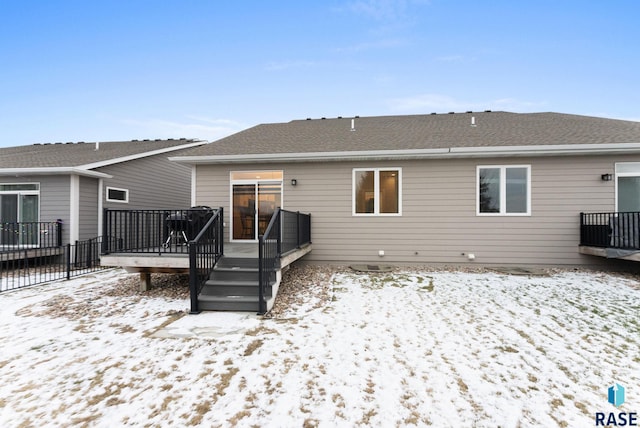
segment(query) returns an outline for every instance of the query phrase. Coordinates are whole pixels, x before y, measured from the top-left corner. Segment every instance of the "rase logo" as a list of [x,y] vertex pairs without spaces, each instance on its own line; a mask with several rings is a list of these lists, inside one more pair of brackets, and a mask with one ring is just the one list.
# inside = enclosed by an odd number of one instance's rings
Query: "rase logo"
[[[638,414],[635,412],[597,412],[595,420],[597,426],[627,426],[634,427],[638,426]],[[621,385],[617,383],[608,388],[608,402],[616,407],[620,407],[625,401],[625,388]]]

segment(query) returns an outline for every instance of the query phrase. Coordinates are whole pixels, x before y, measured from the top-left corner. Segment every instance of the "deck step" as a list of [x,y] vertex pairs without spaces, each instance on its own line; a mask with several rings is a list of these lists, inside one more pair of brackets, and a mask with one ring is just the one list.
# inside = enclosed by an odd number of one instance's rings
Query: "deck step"
[[[214,295],[218,296],[231,295],[235,296],[239,295],[246,296],[258,295],[258,281],[230,280],[222,281],[212,280],[208,280],[205,284],[201,291],[200,295]],[[271,287],[276,281],[271,281],[266,291],[267,294],[271,294]]]
[[223,311],[259,311],[258,296],[206,296],[200,295],[199,300],[198,298],[200,310]]

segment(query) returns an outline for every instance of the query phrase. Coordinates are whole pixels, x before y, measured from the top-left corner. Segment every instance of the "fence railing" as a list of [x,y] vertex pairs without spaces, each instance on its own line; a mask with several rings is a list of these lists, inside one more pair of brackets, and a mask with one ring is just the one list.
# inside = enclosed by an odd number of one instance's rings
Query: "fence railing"
[[74,244],[68,244],[56,247],[23,249],[4,252],[0,253],[0,292],[31,286],[53,281],[71,278],[104,269],[100,264],[99,256],[101,245],[101,237],[85,241],[78,241]]
[[620,212],[616,213],[580,213],[580,245],[586,246],[634,250],[640,250],[640,212]]
[[223,254],[224,228],[224,219],[223,208],[219,208],[204,225],[197,235],[188,244],[189,249],[190,285],[191,313],[195,314],[200,312],[198,302],[198,296],[214,267]]
[[39,248],[58,247],[62,245],[62,221],[58,220],[54,222],[4,222],[0,223],[0,252],[11,251],[26,248]]
[[119,210],[105,209],[103,219],[103,231],[102,236],[107,238],[103,241],[102,254],[119,253],[181,253],[188,254],[188,242],[196,236],[213,215],[214,210],[208,207],[194,207],[189,209],[143,210]]
[[267,289],[274,277],[276,271],[279,267],[280,259],[282,255],[300,248],[305,245],[311,243],[311,218],[310,214],[302,214],[298,212],[286,211],[278,208],[272,217],[263,235],[259,236],[258,248],[259,258],[259,288],[258,292],[259,302],[259,314],[264,314],[267,309],[266,301],[265,297]]

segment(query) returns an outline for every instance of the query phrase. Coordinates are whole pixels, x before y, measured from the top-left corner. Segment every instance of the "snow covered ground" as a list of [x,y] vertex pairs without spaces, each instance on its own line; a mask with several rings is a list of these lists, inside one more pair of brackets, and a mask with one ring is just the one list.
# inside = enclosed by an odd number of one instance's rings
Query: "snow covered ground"
[[[185,315],[188,299],[151,296],[133,292],[124,297],[111,291],[131,276],[117,269],[74,279],[0,294],[0,426],[162,426],[302,426],[341,427],[364,426],[515,427],[594,427],[595,412],[640,411],[640,289],[635,278],[590,272],[559,272],[547,277],[510,276],[505,274],[408,270],[382,274],[364,274],[338,269],[327,284],[310,284],[300,304],[289,308],[278,319],[260,319],[253,314],[221,313]],[[626,387],[627,402],[618,409],[607,403],[607,388],[615,382]],[[329,287],[331,299],[320,306],[315,289]]]

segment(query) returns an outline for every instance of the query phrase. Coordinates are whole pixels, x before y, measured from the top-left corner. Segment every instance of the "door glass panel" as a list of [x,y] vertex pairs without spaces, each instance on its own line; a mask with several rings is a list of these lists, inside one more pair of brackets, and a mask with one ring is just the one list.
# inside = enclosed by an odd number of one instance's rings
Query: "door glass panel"
[[21,228],[20,238],[21,240],[20,244],[25,245],[34,245],[38,244],[39,236],[39,227],[34,223],[38,221],[38,196],[34,195],[20,195],[20,213],[21,221],[23,224]]
[[263,235],[277,207],[281,207],[281,182],[260,182],[258,185],[258,235]]
[[640,211],[640,177],[618,177],[618,212],[636,212]]
[[256,184],[234,184],[233,187],[233,240],[251,239],[255,239],[255,221],[256,207],[255,202],[256,188]]
[[18,217],[17,202],[18,204],[18,195],[6,194],[8,195],[0,195],[0,211],[1,223],[11,223],[2,225],[2,230],[0,234],[0,245],[17,245],[18,241],[17,225]]

